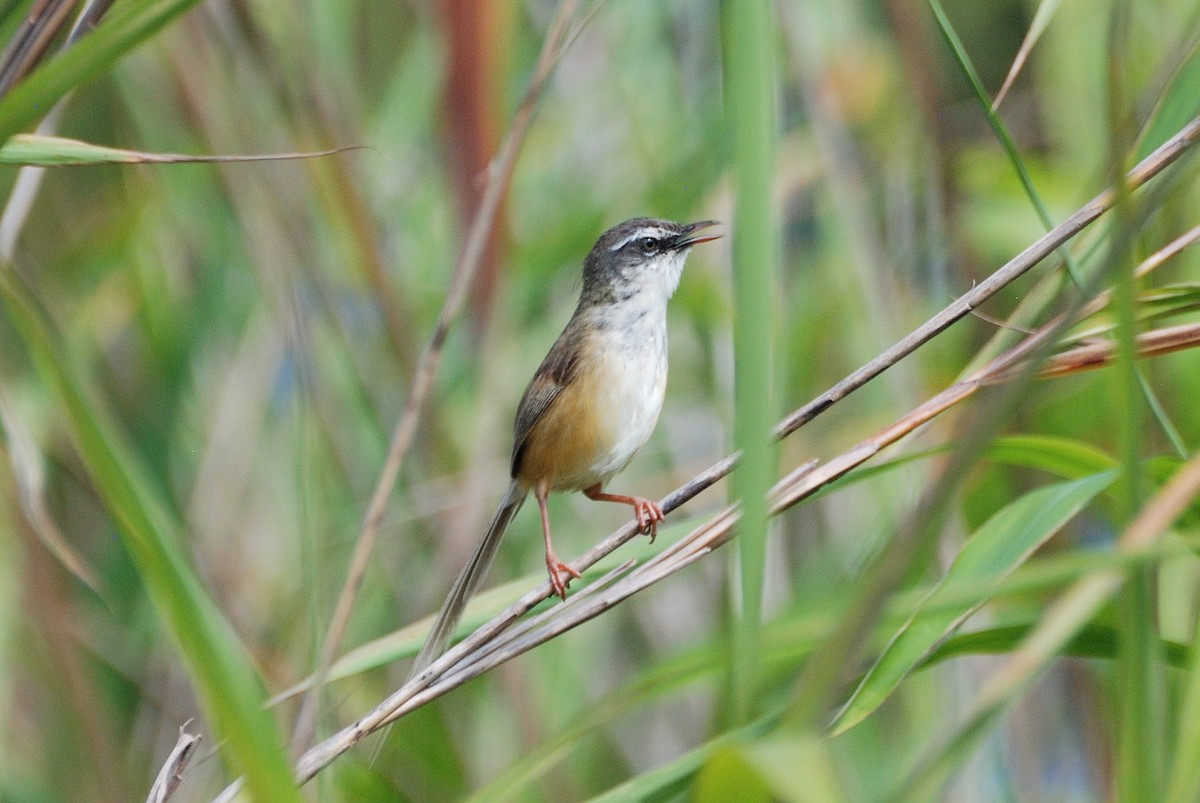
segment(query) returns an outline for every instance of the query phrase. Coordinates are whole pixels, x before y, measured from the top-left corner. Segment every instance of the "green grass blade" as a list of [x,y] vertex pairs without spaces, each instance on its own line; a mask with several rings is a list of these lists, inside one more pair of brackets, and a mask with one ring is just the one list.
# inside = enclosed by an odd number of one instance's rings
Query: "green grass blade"
[[1031,435],[1017,435],[996,439],[989,447],[986,454],[989,460],[1010,465],[1037,469],[1069,479],[1078,479],[1110,470],[1117,466],[1117,461],[1103,450],[1080,440],[1053,436]]
[[1175,76],[1139,142],[1136,159],[1142,159],[1165,141],[1176,131],[1200,113],[1200,40],[1197,40]]
[[835,803],[849,799],[840,782],[829,742],[815,734],[773,734],[753,741],[728,746],[715,752],[698,775],[689,797],[699,803],[722,803],[726,801],[784,801],[788,803]]
[[643,801],[677,799],[686,785],[711,757],[724,748],[766,734],[781,717],[781,712],[774,712],[736,730],[729,731],[697,747],[665,766],[638,776],[592,799],[592,803],[622,803],[626,801]]
[[[945,641],[916,668],[923,669],[949,659],[966,655],[1007,654],[1018,646],[1032,631],[1037,624],[1036,618],[1022,623],[1011,623],[953,636]],[[1059,654],[1079,658],[1093,658],[1114,659],[1119,655],[1120,635],[1114,627],[1091,624],[1083,627],[1060,649]],[[1162,638],[1160,645],[1167,663],[1175,668],[1187,668],[1191,658],[1191,647],[1176,641]]]
[[249,656],[183,556],[178,544],[180,530],[143,468],[70,363],[63,344],[11,270],[0,272],[0,296],[39,373],[57,396],[89,476],[118,525],[118,529],[164,625],[175,640],[221,748],[233,768],[245,775],[250,792],[259,800],[300,800],[290,766],[270,714],[264,710],[261,684]]
[[774,57],[776,42],[773,5],[764,0],[742,0],[723,4],[727,98],[726,121],[732,148],[732,167],[736,197],[732,236],[734,271],[734,440],[743,457],[732,478],[733,496],[742,505],[735,559],[739,580],[737,608],[732,614],[734,647],[730,671],[730,684],[733,721],[744,722],[751,717],[759,671],[759,636],[768,521],[766,494],[775,478],[774,449],[771,433],[775,418],[771,390],[771,366],[775,292],[775,236],[771,198],[774,175]]
[[942,584],[959,583],[974,585],[981,592],[976,602],[956,608],[942,608],[933,614],[919,608],[893,637],[835,720],[834,733],[841,733],[859,723],[878,708],[896,689],[907,675],[929,655],[939,642],[960,625],[987,600],[995,583],[1009,574],[1042,544],[1069,521],[1093,499],[1113,483],[1117,474],[1111,471],[1081,479],[1048,486],[1027,494],[996,513],[971,536],[947,572],[941,584],[933,590],[925,602],[935,602]]
[[1183,689],[1182,699],[1178,711],[1176,736],[1173,748],[1173,758],[1166,784],[1166,800],[1170,803],[1186,803],[1200,799],[1200,750],[1196,750],[1200,742],[1200,620],[1199,618],[1193,634],[1191,662]]
[[339,151],[332,150],[303,153],[285,153],[250,155],[196,155],[146,152],[99,145],[71,138],[33,134],[16,134],[0,147],[0,164],[50,167],[107,164],[164,164],[275,161],[330,155]]
[[[1136,519],[1143,502],[1145,487],[1143,479],[1144,415],[1135,341],[1140,328],[1137,315],[1136,244],[1138,229],[1132,191],[1124,182],[1127,154],[1132,150],[1133,134],[1131,127],[1133,96],[1126,72],[1131,44],[1132,10],[1124,4],[1113,4],[1109,13],[1107,60],[1108,75],[1107,102],[1110,165],[1116,184],[1115,223],[1107,262],[1115,277],[1113,307],[1116,320],[1116,360],[1112,374],[1115,441],[1124,470],[1115,491],[1117,523],[1124,528]],[[1158,636],[1158,574],[1153,566],[1131,571],[1116,604],[1122,647],[1117,666],[1116,701],[1117,730],[1114,795],[1123,800],[1157,800],[1162,798],[1163,766],[1166,755],[1166,711],[1165,674]]]
[[1061,0],[1043,0],[1040,3],[1024,39],[1003,84],[996,97],[993,108],[998,107],[1019,74],[1030,53],[1048,26],[1060,4]]
[[1163,433],[1179,457],[1185,458],[1190,452],[1178,428],[1171,420],[1157,394],[1147,379],[1144,371],[1138,366],[1137,379],[1143,395],[1155,419],[1163,429]]
[[95,77],[126,53],[195,4],[198,0],[131,0],[125,3],[118,3],[104,19],[102,24],[63,53],[44,64],[19,83],[0,100],[0,143],[5,143],[13,135],[33,125],[66,93],[82,82]]
[[[626,712],[647,707],[687,686],[711,679],[726,666],[728,643],[708,644],[656,662],[636,678],[613,691],[569,718],[570,724],[562,731],[545,739],[489,783],[475,790],[469,799],[477,802],[515,800],[575,750],[583,749],[588,737],[610,727]],[[1029,562],[996,583],[990,592],[990,599],[1021,599],[1056,591],[1090,573],[1176,559],[1187,553],[1176,541],[1137,555],[1109,553],[1091,555],[1065,554]],[[765,675],[787,675],[833,632],[837,602],[833,600],[828,608],[817,612],[809,608],[800,608],[764,625],[762,637]],[[980,597],[978,585],[969,579],[940,584],[937,595],[931,597],[931,588],[918,588],[895,596],[882,623],[880,636],[908,620],[912,609],[926,599],[925,612],[932,615],[974,604]],[[1006,626],[954,636],[939,646],[918,668],[954,657],[1010,651],[1036,625],[1036,621],[1010,621]],[[1087,626],[1061,649],[1061,654],[1076,657],[1114,657],[1118,638],[1112,628]],[[1163,647],[1172,665],[1183,666],[1187,660],[1187,649],[1169,641]]]
[[[1017,435],[995,439],[984,454],[990,461],[1009,465],[1039,469],[1064,478],[1075,479],[1116,467],[1116,460],[1100,449],[1079,440],[1054,436],[1028,435]],[[913,452],[898,458],[856,470],[818,492],[814,498],[826,495],[844,487],[876,477],[917,461],[944,454],[953,448],[953,444],[945,444],[928,449]]]
[[[939,0],[927,0],[942,33],[966,79],[977,96],[987,120],[1005,151],[1026,193],[1046,230],[1050,230],[1054,224],[1045,205],[1033,183],[1032,178],[1013,140],[995,108],[961,40],[949,20]],[[1063,260],[1076,286],[1083,286],[1081,275],[1067,248],[1060,248],[1057,252]]]

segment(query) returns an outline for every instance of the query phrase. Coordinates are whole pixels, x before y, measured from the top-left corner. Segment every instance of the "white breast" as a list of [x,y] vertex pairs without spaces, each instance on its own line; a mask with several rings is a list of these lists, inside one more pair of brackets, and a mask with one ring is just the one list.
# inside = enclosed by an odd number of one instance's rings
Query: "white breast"
[[610,319],[592,335],[597,341],[591,353],[604,356],[597,363],[598,411],[604,411],[600,416],[601,442],[606,448],[598,449],[586,478],[581,477],[580,487],[606,481],[625,467],[653,433],[663,404],[667,378],[667,358],[665,302],[638,308],[630,304],[623,304],[607,311]]
[[611,416],[604,423],[609,447],[606,454],[600,455],[592,470],[599,482],[603,482],[624,468],[653,433],[664,400],[667,374],[665,359],[653,359],[653,355],[639,354],[628,359],[623,366],[614,364],[607,372],[609,380],[603,392],[602,409],[611,411]]

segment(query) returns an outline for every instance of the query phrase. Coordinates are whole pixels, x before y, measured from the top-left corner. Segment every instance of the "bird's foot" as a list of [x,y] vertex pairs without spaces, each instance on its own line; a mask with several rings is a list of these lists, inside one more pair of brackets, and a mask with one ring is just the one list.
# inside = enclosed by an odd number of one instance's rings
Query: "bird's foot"
[[645,498],[639,497],[606,493],[602,489],[602,485],[599,484],[583,489],[583,493],[590,499],[631,505],[634,509],[640,532],[649,535],[652,543],[657,533],[657,524],[665,519],[665,515],[660,507],[654,502]]
[[639,497],[633,497],[632,502],[641,533],[649,535],[651,543],[656,539],[658,523],[665,520],[665,515],[659,506],[653,501]]
[[[555,594],[565,601],[567,597],[567,586],[571,579],[581,579],[581,574],[568,564],[559,560],[553,552],[547,552],[546,561],[550,583]],[[565,581],[561,575],[565,573],[568,577]]]

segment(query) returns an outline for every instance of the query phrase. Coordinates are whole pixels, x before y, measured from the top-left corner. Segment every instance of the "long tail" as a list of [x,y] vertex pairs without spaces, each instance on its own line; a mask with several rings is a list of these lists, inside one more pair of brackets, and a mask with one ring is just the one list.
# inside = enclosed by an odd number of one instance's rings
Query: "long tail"
[[456,579],[409,674],[410,679],[418,675],[443,653],[460,620],[466,605],[477,589],[492,563],[503,535],[512,519],[523,503],[527,493],[514,479],[494,516],[485,535]]

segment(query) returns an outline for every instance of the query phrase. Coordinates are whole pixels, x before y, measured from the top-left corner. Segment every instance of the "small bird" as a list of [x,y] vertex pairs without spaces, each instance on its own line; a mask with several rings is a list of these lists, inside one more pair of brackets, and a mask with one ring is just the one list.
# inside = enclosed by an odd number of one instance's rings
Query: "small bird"
[[456,580],[410,673],[415,676],[442,653],[466,606],[489,567],[506,528],[531,490],[538,504],[545,544],[545,560],[552,590],[565,600],[570,579],[581,575],[558,558],[552,546],[547,501],[550,491],[581,490],[590,499],[631,505],[641,531],[653,537],[664,514],[656,503],[643,497],[606,493],[603,485],[626,466],[651,435],[663,405],[667,376],[666,304],[677,287],[686,257],[693,245],[718,239],[719,235],[695,236],[696,232],[718,224],[712,220],[684,225],[667,220],[639,218],[623,222],[602,234],[585,260],[581,295],[576,310],[529,383],[517,408],[511,463],[511,483],[485,535]]

